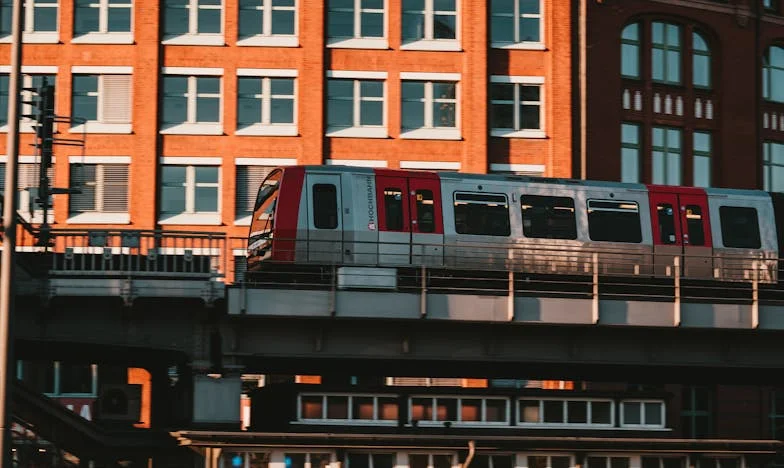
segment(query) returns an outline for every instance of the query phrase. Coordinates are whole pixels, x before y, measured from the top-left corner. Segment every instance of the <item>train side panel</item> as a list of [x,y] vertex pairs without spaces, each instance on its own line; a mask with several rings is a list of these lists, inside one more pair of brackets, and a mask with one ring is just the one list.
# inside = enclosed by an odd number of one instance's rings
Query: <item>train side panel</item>
[[344,212],[343,216],[345,229],[344,263],[349,264],[374,266],[378,264],[378,242],[379,238],[378,227],[378,208],[376,202],[376,187],[375,176],[371,171],[366,172],[352,172],[344,175]]

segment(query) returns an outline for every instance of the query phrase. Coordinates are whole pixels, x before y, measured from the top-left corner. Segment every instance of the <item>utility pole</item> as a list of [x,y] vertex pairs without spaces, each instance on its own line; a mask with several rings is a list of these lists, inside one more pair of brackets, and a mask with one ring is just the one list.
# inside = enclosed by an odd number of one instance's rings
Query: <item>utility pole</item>
[[0,259],[0,461],[3,466],[12,466],[11,443],[10,391],[13,380],[13,340],[10,330],[15,290],[13,286],[16,243],[16,201],[19,142],[19,106],[21,83],[23,0],[12,0],[12,26],[11,65],[8,94],[9,98],[8,113],[7,156],[5,186],[3,205],[2,255]]

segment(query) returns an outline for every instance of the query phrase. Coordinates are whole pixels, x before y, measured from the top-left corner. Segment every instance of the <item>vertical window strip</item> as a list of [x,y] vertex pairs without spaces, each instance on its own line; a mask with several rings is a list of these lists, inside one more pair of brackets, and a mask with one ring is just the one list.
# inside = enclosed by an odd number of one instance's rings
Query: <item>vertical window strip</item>
[[693,86],[708,89],[712,87],[711,79],[711,52],[708,43],[702,35],[697,32],[693,32],[692,36],[693,52],[692,62],[693,70]]
[[784,192],[784,143],[780,142],[767,141],[763,143],[763,187],[765,191],[780,192]]
[[633,123],[621,123],[621,181],[631,183],[639,183],[641,178],[640,175],[640,158],[641,152],[640,129],[640,125]]
[[621,36],[621,75],[628,78],[640,78],[640,23],[633,23],[626,26],[623,30]]
[[784,47],[775,45],[768,48],[765,54],[763,64],[763,97],[768,100],[776,102],[784,102]]
[[681,27],[675,24],[659,22],[654,22],[651,24],[652,34],[652,77],[654,81],[676,84],[680,84],[681,80],[680,62],[681,58]]
[[696,187],[710,187],[711,181],[711,168],[712,142],[711,133],[704,131],[695,131],[693,137],[693,185]]
[[656,184],[675,185],[681,185],[681,130],[676,128],[666,127],[653,127],[652,132],[652,183]]

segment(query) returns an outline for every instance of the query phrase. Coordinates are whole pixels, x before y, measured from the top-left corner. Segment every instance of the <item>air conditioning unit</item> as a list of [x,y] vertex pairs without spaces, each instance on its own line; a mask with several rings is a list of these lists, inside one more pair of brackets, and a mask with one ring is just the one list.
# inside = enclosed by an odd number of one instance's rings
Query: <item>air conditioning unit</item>
[[141,399],[142,385],[138,384],[109,384],[101,386],[97,402],[96,415],[96,419],[103,421],[110,421],[135,423],[139,421],[141,413]]

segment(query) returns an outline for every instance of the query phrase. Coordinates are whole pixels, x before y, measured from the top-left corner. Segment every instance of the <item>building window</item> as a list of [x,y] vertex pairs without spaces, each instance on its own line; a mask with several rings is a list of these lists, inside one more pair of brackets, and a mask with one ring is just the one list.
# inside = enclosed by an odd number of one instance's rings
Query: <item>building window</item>
[[621,123],[621,182],[636,183],[640,182],[640,159],[641,154],[640,125],[629,123]]
[[640,78],[640,23],[633,23],[626,26],[623,30],[621,36],[621,75],[628,78]]
[[772,46],[767,49],[763,59],[763,97],[768,100],[776,102],[784,102],[784,47],[778,46]]
[[[42,221],[42,206],[36,201],[38,197],[38,189],[40,185],[40,167],[39,163],[27,162],[19,162],[18,167],[17,190],[17,202],[18,210],[24,219],[38,223]],[[0,194],[5,189],[5,172],[6,162],[0,163]],[[49,222],[53,222],[52,201],[51,196],[48,203],[50,211],[48,212]],[[47,170],[47,176],[51,182],[54,177],[54,167],[50,166]]]
[[[23,31],[25,34],[36,33],[52,33],[58,31],[58,0],[24,0],[24,22]],[[0,37],[11,35],[12,19],[12,1],[3,1],[0,5]]]
[[710,187],[711,181],[711,161],[712,145],[711,132],[695,131],[693,135],[693,185],[696,187]]
[[402,38],[403,44],[424,40],[455,40],[457,28],[457,0],[403,0]]
[[180,126],[184,124],[204,127],[204,123],[211,128],[220,123],[221,119],[220,111],[221,107],[221,78],[210,76],[191,76],[169,75],[163,77],[163,108],[162,117],[164,129]]
[[[43,84],[45,80],[48,85],[55,85],[55,75],[28,75],[26,74],[22,76],[21,105],[20,112],[23,116],[21,121],[20,130],[29,132],[33,131],[32,124],[37,123],[32,119],[23,115],[31,115],[37,112],[37,107],[28,103],[37,100],[37,95],[29,88],[40,88]],[[9,75],[5,74],[0,74],[0,126],[7,126]]]
[[80,191],[69,195],[69,216],[74,217],[84,213],[128,213],[128,164],[79,164],[70,165],[70,188]]
[[676,128],[664,127],[653,127],[652,132],[652,184],[675,185],[681,185],[681,130]]
[[253,212],[258,191],[267,176],[274,168],[267,166],[238,165],[236,168],[236,191],[235,208],[236,224],[249,224],[251,216]]
[[693,42],[693,55],[692,59],[693,65],[693,86],[703,88],[711,88],[711,52],[707,42],[701,33],[694,32],[692,36]]
[[771,423],[771,438],[776,439],[781,439],[784,434],[784,388],[779,387],[774,389],[771,394],[771,411],[770,415]]
[[[328,98],[327,107],[327,136],[365,136],[386,137],[384,110],[384,82],[380,80],[338,79],[332,78],[327,80],[327,94]],[[345,133],[347,129],[367,131],[367,135],[357,131]]]
[[164,0],[164,39],[170,39],[184,36],[205,35],[211,35],[218,36],[222,34],[222,0]]
[[543,424],[552,425],[574,425],[613,426],[614,412],[613,402],[608,400],[586,400],[536,399],[519,399],[518,404],[518,425],[525,425]]
[[214,214],[219,212],[219,167],[213,166],[171,165],[165,163],[162,167],[161,202],[161,215],[162,221],[178,215],[207,214]]
[[239,0],[239,38],[244,39],[259,36],[294,36],[296,32],[296,0]]
[[328,17],[327,34],[332,43],[353,39],[376,39],[384,37],[384,0],[328,0]]
[[[73,100],[72,115],[77,118],[87,120],[87,131],[102,131],[108,129],[104,124],[123,124],[122,127],[130,131],[129,125],[131,121],[131,75],[74,75],[72,84]],[[73,125],[78,126],[82,125],[82,121],[75,121]]]
[[681,27],[675,24],[659,22],[652,22],[652,78],[654,81],[671,84],[681,84]]
[[[543,137],[543,111],[541,85],[537,84],[492,82],[491,87],[491,132],[492,136],[523,137],[529,136],[536,137]],[[503,77],[492,77],[491,80],[498,79]]]
[[421,130],[457,130],[457,83],[442,81],[423,81],[403,80],[402,85],[402,127],[403,133]]
[[586,458],[587,464],[587,468],[630,468],[630,457],[597,457],[593,456]]
[[260,77],[240,76],[238,80],[238,97],[237,124],[238,134],[287,135],[296,135],[295,114],[295,78],[285,77]]
[[638,426],[657,427],[664,428],[665,407],[664,403],[660,401],[623,401],[621,404],[621,427]]
[[[681,413],[682,435],[687,438],[703,438],[713,436],[712,417],[713,393],[710,388],[703,386],[682,386],[682,409]],[[760,248],[758,244],[756,248]]]
[[451,454],[438,454],[412,453],[408,455],[409,463],[409,468],[451,468],[456,465],[456,457]]
[[113,33],[128,33],[131,31],[132,5],[132,0],[76,0],[75,7],[74,37],[92,33],[106,34]]
[[515,0],[511,1],[499,0],[492,0],[491,7],[491,38],[493,45],[498,46],[525,43],[541,43],[541,24],[542,16],[540,0]]
[[396,464],[396,457],[395,453],[353,453],[349,452],[345,454],[346,468],[393,468]]
[[771,192],[784,192],[784,143],[766,141],[763,144],[763,190]]

